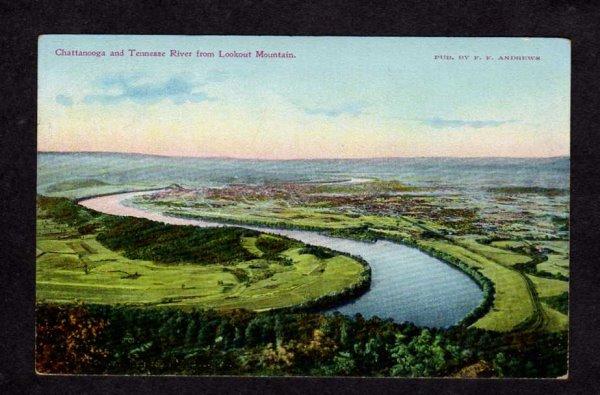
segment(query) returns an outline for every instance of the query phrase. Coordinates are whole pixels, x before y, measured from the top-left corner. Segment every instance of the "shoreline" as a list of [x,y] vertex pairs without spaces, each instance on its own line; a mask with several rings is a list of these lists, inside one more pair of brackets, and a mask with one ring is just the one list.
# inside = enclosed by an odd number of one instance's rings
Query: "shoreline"
[[[374,234],[370,232],[363,238],[346,235],[340,237],[328,233],[331,229],[323,227],[305,227],[281,223],[276,224],[256,221],[237,221],[232,219],[187,215],[176,215],[166,212],[157,213],[174,219],[185,220],[203,221],[207,222],[207,226],[221,226],[236,225],[241,227],[250,226],[256,226],[267,232],[278,229],[284,230],[307,231],[338,239],[374,243],[379,240],[386,241],[415,249],[445,264],[450,268],[458,271],[469,278],[478,288],[482,293],[482,298],[480,303],[457,322],[445,327],[469,326],[488,313],[493,304],[495,291],[492,281],[473,268],[442,252],[424,249],[416,243],[411,243],[406,240],[401,240]],[[166,187],[107,194],[101,194],[97,196],[77,199],[78,204],[93,198],[130,193],[137,193],[166,190]],[[341,306],[352,303],[354,300],[349,300],[335,306]],[[136,209],[148,212],[145,208],[135,206]],[[294,306],[275,309],[288,309],[293,310]],[[366,292],[369,288],[362,290]],[[129,205],[121,204],[125,207]],[[315,300],[315,304],[320,304]],[[363,283],[360,288],[364,287]]]
[[483,275],[477,270],[469,267],[457,259],[441,251],[425,249],[418,244],[405,240],[382,236],[377,236],[369,232],[369,238],[365,238],[353,237],[349,234],[342,237],[327,233],[332,230],[324,227],[306,227],[295,225],[291,225],[283,222],[272,224],[266,222],[254,221],[240,221],[232,219],[222,218],[218,218],[207,216],[181,215],[175,215],[171,213],[162,213],[173,218],[192,219],[196,219],[205,221],[218,222],[240,226],[249,225],[267,229],[283,229],[315,232],[326,236],[363,242],[374,243],[380,240],[384,240],[403,245],[410,248],[413,248],[444,263],[450,267],[468,276],[479,288],[483,293],[483,298],[480,304],[456,324],[451,326],[469,326],[487,314],[493,305],[495,290],[493,281]]

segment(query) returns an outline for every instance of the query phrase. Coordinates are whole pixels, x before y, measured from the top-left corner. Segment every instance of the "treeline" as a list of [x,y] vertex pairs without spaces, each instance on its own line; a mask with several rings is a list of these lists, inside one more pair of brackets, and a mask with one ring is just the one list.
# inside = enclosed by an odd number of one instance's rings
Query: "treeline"
[[171,225],[140,218],[110,216],[105,221],[105,225],[97,236],[97,240],[112,250],[122,251],[125,256],[131,259],[142,259],[165,263],[175,263],[188,262],[208,264],[223,264],[254,259],[253,255],[241,245],[241,237],[258,236],[259,232],[242,228],[225,227],[203,228],[192,226]]
[[80,234],[85,234],[92,233],[98,225],[97,219],[102,218],[101,214],[84,208],[78,205],[69,199],[60,197],[50,197],[37,195],[36,202],[39,218],[49,218],[59,223],[66,224],[72,226],[78,230]]
[[508,186],[506,187],[498,187],[488,188],[488,192],[494,193],[507,194],[538,194],[548,196],[554,196],[569,195],[569,189],[555,188],[536,187],[522,186]]
[[284,237],[275,236],[267,235],[262,235],[256,240],[256,245],[263,253],[273,255],[278,254],[286,250],[295,246],[299,245],[299,243],[291,239]]
[[280,261],[284,261],[284,257],[278,255],[282,252],[291,248],[296,247],[302,244],[297,241],[283,236],[276,236],[263,234],[256,239],[256,247],[263,253],[263,257],[267,259]]
[[195,375],[215,374],[254,375],[389,376],[424,377],[464,374],[462,369],[474,364],[487,367],[481,374],[488,376],[527,377],[555,377],[565,374],[567,369],[567,334],[518,334],[508,335],[461,327],[446,329],[419,328],[412,324],[400,324],[377,318],[365,319],[359,315],[352,318],[340,315],[273,313],[256,314],[241,310],[228,312],[197,310],[187,312],[173,309],[139,309],[128,307],[89,305],[66,306],[38,305],[36,311],[36,368],[39,373],[142,374],[172,374]]
[[121,251],[127,258],[150,260],[163,263],[173,263],[190,262],[207,264],[214,263],[226,264],[232,262],[248,260],[255,257],[241,245],[241,236],[259,236],[259,232],[247,229],[230,227],[202,228],[191,226],[174,226],[141,218],[110,216],[89,210],[66,198],[57,198],[38,195],[37,204],[41,217],[50,218],[58,222],[76,227],[81,235],[98,231],[97,240],[112,250]]
[[377,234],[376,234],[369,229],[372,225],[370,224],[366,224],[359,226],[355,227],[339,228],[331,229],[326,233],[333,237],[347,238],[360,241],[371,242],[375,242],[378,238]]
[[327,259],[331,258],[335,256],[335,253],[331,250],[327,248],[319,246],[309,245],[307,245],[300,250],[300,254],[310,254],[315,256],[320,259]]

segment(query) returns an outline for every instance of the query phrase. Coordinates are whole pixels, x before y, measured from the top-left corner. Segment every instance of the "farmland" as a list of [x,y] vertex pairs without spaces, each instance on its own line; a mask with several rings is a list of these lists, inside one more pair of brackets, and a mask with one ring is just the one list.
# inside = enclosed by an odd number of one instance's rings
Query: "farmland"
[[[230,187],[200,191],[181,188],[138,197],[134,204],[177,217],[195,218],[245,224],[256,224],[274,227],[287,227],[323,231],[337,236],[364,239],[384,238],[411,245],[447,260],[460,262],[477,271],[494,284],[493,304],[488,313],[472,325],[478,328],[501,331],[528,330],[561,330],[567,327],[567,316],[544,303],[544,298],[557,295],[551,290],[558,289],[567,292],[566,276],[568,272],[567,241],[562,239],[562,230],[557,227],[548,229],[542,239],[537,239],[546,223],[537,224],[535,217],[530,220],[535,227],[508,241],[498,236],[510,232],[515,223],[500,224],[493,231],[472,233],[478,220],[468,206],[464,210],[463,221],[444,221],[433,215],[389,215],[397,204],[411,205],[412,213],[427,209],[429,213],[434,212],[436,205],[444,205],[433,197],[425,195],[399,198],[395,193],[410,189],[398,183],[391,183],[374,180],[368,180],[355,184],[274,184],[263,186],[234,185]],[[413,203],[400,203],[404,199]],[[552,196],[561,196],[553,191]]]
[[[343,293],[346,288],[358,284],[365,272],[362,264],[347,256],[335,254],[325,260],[305,252],[301,243],[251,231],[244,231],[240,237],[234,233],[233,246],[227,248],[227,253],[236,248],[242,250],[240,255],[221,255],[224,262],[208,262],[182,261],[165,263],[149,259],[131,259],[125,256],[123,249],[113,250],[98,242],[98,233],[80,234],[73,225],[61,223],[41,211],[37,224],[37,256],[36,277],[38,301],[66,303],[78,301],[107,304],[126,304],[134,306],[165,306],[181,308],[199,307],[224,309],[245,308],[251,310],[264,310],[294,306],[314,300],[324,295]],[[278,241],[283,242],[281,250],[269,248]],[[235,229],[209,231],[231,234]],[[108,237],[104,229],[104,240]]]

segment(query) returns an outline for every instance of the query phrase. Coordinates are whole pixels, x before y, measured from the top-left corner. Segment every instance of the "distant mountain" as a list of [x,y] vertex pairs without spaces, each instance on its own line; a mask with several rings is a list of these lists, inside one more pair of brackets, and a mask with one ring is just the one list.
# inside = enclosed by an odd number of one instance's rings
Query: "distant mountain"
[[335,180],[353,178],[374,178],[399,180],[410,185],[420,186],[439,185],[454,187],[483,188],[502,186],[536,186],[546,188],[569,188],[570,157],[536,158],[385,158],[363,159],[278,160],[264,160],[213,158],[172,157],[138,154],[86,152],[69,153],[51,152],[39,152],[38,157],[38,192],[55,184],[67,186],[86,180],[92,180],[97,185],[110,184],[112,188],[135,185],[162,186],[173,184],[190,186],[219,185],[235,182],[255,183],[285,181]]

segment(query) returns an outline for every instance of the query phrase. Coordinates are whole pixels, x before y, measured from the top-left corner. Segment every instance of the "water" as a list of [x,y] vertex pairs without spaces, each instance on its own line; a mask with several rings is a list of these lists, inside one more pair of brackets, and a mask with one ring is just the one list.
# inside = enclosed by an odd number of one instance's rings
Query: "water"
[[[391,318],[398,322],[410,321],[420,326],[445,327],[455,324],[481,303],[483,296],[482,292],[474,281],[462,272],[416,249],[392,242],[380,240],[373,243],[330,237],[311,231],[279,229],[238,225],[243,227],[287,236],[309,244],[316,245],[360,256],[368,262],[372,270],[372,280],[370,290],[349,303],[334,309],[344,314],[352,315],[359,313],[368,318],[374,316],[382,318]],[[201,220],[170,217],[158,212],[144,210],[127,204],[126,201],[142,193],[134,192],[99,197],[80,201],[81,205],[106,214],[147,218],[151,220],[177,225],[193,225],[202,227],[231,225]]]

